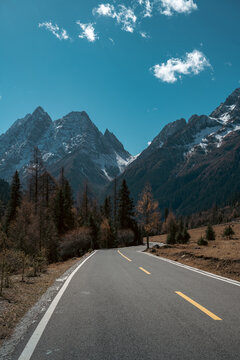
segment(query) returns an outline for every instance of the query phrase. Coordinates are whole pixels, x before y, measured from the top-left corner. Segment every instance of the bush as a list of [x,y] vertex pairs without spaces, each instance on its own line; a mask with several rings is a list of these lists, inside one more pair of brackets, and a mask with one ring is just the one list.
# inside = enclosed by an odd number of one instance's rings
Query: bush
[[211,241],[215,240],[216,236],[212,226],[209,224],[206,231],[206,239],[209,241]]
[[133,245],[135,238],[135,236],[133,230],[129,229],[122,229],[117,232],[117,236],[118,244],[121,245],[128,246]]
[[67,234],[62,241],[60,245],[60,256],[62,260],[66,260],[70,258],[81,256],[91,248],[92,242],[91,230],[85,227],[82,227],[78,229]]
[[199,246],[207,246],[208,245],[208,241],[206,240],[201,236],[197,243]]
[[185,227],[183,230],[179,230],[177,233],[177,227],[173,226],[170,230],[170,232],[167,237],[167,244],[172,244],[172,245],[177,243],[178,244],[186,244],[188,243],[190,239],[190,235]]
[[0,293],[2,292],[2,288],[5,287],[7,288],[10,287],[10,277],[11,275],[19,273],[22,269],[23,265],[23,261],[24,253],[20,251],[10,249],[6,249],[1,252],[0,253],[0,262],[1,282],[0,286],[1,290]]
[[232,235],[236,234],[235,233],[231,226],[229,225],[230,226],[226,226],[224,230],[223,236],[228,238],[229,239],[233,238],[232,237]]
[[173,245],[176,244],[176,233],[172,231],[168,234],[167,238],[166,243],[169,244]]

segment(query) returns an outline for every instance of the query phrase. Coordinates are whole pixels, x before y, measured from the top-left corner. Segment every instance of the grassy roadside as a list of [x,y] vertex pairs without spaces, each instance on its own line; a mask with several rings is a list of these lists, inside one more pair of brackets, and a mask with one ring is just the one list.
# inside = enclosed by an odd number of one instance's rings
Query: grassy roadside
[[78,262],[81,258],[77,258],[49,265],[46,272],[37,277],[27,277],[25,282],[21,282],[21,275],[15,275],[11,277],[11,284],[10,288],[4,288],[4,296],[0,298],[0,345],[8,338],[9,338],[17,324],[24,315],[38,300],[55,281],[59,277],[72,266]]
[[[189,230],[191,237],[189,244],[185,245],[173,245],[158,249],[152,249],[148,250],[157,256],[164,257],[191,266],[219,275],[240,281],[240,223],[230,223],[228,224],[224,224],[213,226],[214,230],[216,233],[216,241],[209,241],[208,246],[200,246],[196,243],[200,237],[205,235],[206,227]],[[224,239],[222,235],[226,225],[232,225],[235,234],[231,240]],[[163,235],[159,236],[150,237],[150,241],[166,243],[167,235]]]

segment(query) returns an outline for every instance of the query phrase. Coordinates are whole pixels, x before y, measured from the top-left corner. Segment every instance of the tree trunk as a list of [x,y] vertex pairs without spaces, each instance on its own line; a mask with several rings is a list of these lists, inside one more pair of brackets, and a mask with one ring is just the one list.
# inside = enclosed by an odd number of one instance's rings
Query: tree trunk
[[0,295],[2,295],[3,287],[4,280],[5,266],[5,253],[3,253],[3,258],[1,270],[1,278],[0,291]]
[[25,268],[25,255],[23,255],[22,264],[22,282],[24,282]]
[[147,251],[149,248],[149,234],[147,234]]

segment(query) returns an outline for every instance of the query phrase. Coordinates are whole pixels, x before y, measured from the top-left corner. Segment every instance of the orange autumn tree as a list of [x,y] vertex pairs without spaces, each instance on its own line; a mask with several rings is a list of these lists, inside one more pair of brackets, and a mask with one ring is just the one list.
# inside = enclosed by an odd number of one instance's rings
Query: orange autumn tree
[[152,231],[157,229],[159,224],[160,218],[160,213],[158,209],[159,204],[158,201],[154,200],[151,187],[150,184],[147,183],[144,188],[140,196],[140,198],[137,204],[136,208],[138,216],[139,221],[143,228],[144,228],[147,238],[147,249],[149,249],[149,235]]

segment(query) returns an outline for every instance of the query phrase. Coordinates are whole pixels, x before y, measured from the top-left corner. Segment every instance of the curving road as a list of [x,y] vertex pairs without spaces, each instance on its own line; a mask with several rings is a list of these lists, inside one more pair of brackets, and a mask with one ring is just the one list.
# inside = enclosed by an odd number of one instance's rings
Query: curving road
[[240,283],[229,281],[184,267],[140,252],[144,247],[134,247],[121,249],[99,250],[86,260],[64,285],[33,333],[28,335],[16,350],[14,359],[27,360],[75,360],[79,359],[96,360],[157,360],[164,359],[168,360],[189,359],[225,360],[240,359]]

